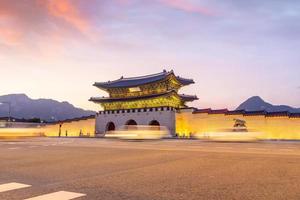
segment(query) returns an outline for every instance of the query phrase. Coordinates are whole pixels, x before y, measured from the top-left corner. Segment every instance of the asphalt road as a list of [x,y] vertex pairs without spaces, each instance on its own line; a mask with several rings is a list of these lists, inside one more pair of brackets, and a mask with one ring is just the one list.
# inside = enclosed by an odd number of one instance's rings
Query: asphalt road
[[204,142],[193,140],[169,140],[137,142],[101,139],[57,138],[38,138],[32,139],[12,141],[0,141],[0,200],[20,200],[48,194],[48,198],[41,196],[38,200],[51,199],[75,199],[117,200],[122,199],[145,200],[157,200],[180,199],[184,200],[215,199],[300,199],[300,142],[221,143],[217,142]]

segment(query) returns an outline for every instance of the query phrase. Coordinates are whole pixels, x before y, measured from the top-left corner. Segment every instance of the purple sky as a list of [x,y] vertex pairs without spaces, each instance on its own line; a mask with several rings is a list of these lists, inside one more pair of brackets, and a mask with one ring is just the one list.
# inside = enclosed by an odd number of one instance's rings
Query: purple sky
[[174,70],[177,75],[195,79],[195,84],[182,89],[182,93],[197,95],[201,99],[191,105],[199,107],[234,108],[250,96],[257,95],[275,104],[287,104],[300,108],[300,22],[300,1],[296,0],[150,0],[0,0],[0,67],[1,71],[0,86],[0,94],[17,93],[25,93],[34,98],[42,97],[68,101],[77,106],[97,110],[97,106],[87,101],[90,96],[105,95],[92,85],[94,81],[104,81],[116,79],[122,76],[135,76],[160,72],[164,69]]

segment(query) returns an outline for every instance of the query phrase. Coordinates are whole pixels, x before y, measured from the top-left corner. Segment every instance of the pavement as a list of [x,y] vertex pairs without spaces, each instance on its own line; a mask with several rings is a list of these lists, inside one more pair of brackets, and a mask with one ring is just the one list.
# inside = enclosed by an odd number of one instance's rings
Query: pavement
[[0,140],[0,200],[20,200],[24,199],[37,200],[67,200],[71,199],[112,200],[130,199],[135,200],[163,200],[236,199],[300,199],[300,142],[256,142],[252,143],[208,142],[196,140],[180,140],[138,141],[122,141],[113,139],[87,138],[29,138],[31,139],[7,140]]

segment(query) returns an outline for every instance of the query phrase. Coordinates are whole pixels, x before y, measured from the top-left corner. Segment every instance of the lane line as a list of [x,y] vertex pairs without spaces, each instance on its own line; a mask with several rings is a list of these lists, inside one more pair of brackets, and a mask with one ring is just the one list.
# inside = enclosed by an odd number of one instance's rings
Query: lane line
[[186,147],[193,148],[204,148],[206,147],[200,146],[188,146]]
[[290,149],[278,149],[281,151],[285,151],[290,152],[294,150]]
[[19,183],[13,182],[11,183],[1,184],[0,187],[0,193],[3,192],[14,190],[19,189],[30,187],[32,186],[30,185]]
[[214,148],[223,149],[234,149],[231,147],[216,147]]
[[248,148],[247,149],[251,150],[255,150],[264,151],[268,149],[260,148]]
[[56,192],[43,195],[37,196],[32,198],[24,199],[25,200],[69,200],[74,199],[80,197],[86,196],[86,194],[78,193],[63,191],[58,191],[60,192]]
[[12,147],[7,149],[12,150],[20,149],[20,147]]

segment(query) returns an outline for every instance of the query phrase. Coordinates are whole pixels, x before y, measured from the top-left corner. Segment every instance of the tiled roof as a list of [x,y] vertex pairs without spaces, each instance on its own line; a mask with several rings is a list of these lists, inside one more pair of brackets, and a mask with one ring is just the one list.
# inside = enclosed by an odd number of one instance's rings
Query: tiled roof
[[290,115],[290,118],[300,118],[300,113],[290,113],[289,117]]
[[68,119],[56,121],[47,123],[48,124],[58,124],[62,123],[73,122],[78,121],[91,119],[95,118],[95,115],[89,115],[91,116],[86,116],[75,118]]
[[213,110],[210,108],[206,108],[208,109],[197,109],[192,113],[198,114],[196,113],[200,113],[215,114],[226,114],[228,111],[228,109],[221,109]]
[[[174,76],[174,72],[172,71],[166,72],[168,71],[163,71],[163,72],[155,74],[147,75],[148,76],[143,76],[128,78],[121,77],[120,79],[114,81],[102,82],[98,82],[94,83],[94,86],[104,89],[109,88],[128,87],[135,87],[137,86],[155,82],[160,81],[166,78],[170,75],[173,74]],[[176,79],[183,85],[188,85],[193,83],[195,82],[191,79],[187,79],[177,76],[176,75]]]
[[234,110],[230,111],[226,109],[213,110],[210,108],[204,109],[200,109],[194,108],[193,114],[198,114],[202,113],[211,114],[217,114],[234,115],[238,115],[251,116],[255,116],[274,117],[280,117],[284,116],[292,118],[300,118],[300,113],[291,113],[287,111],[279,112],[268,112],[263,110],[259,111],[252,111],[238,110]]
[[245,110],[232,110],[234,111],[230,111],[226,112],[226,115],[243,115],[245,112]]
[[261,115],[265,115],[268,113],[266,111],[262,110],[258,111],[245,111],[244,115],[247,116],[254,116]]
[[211,114],[226,114],[228,111],[228,109],[219,109],[217,110],[212,110],[208,113]]
[[88,100],[97,103],[113,102],[120,101],[132,101],[136,100],[145,99],[154,98],[168,95],[172,93],[173,93],[177,95],[184,101],[190,101],[198,99],[196,96],[188,95],[178,95],[176,91],[172,90],[170,90],[170,91],[162,93],[149,95],[145,96],[138,96],[123,98],[119,98],[101,97],[93,97]]
[[34,119],[23,119],[25,118],[21,119],[13,117],[0,117],[0,121],[4,121],[9,122],[7,121],[16,122],[33,123],[39,123],[37,122],[33,122],[32,120]]
[[212,110],[209,108],[205,109],[197,109],[193,112],[196,113],[208,113]]
[[179,94],[179,95],[182,100],[188,102],[186,101],[191,101],[198,100],[198,97],[195,95],[189,95],[183,94]]
[[290,113],[288,111],[284,111],[282,112],[268,112],[267,111],[266,116],[270,117],[283,116],[290,116]]

